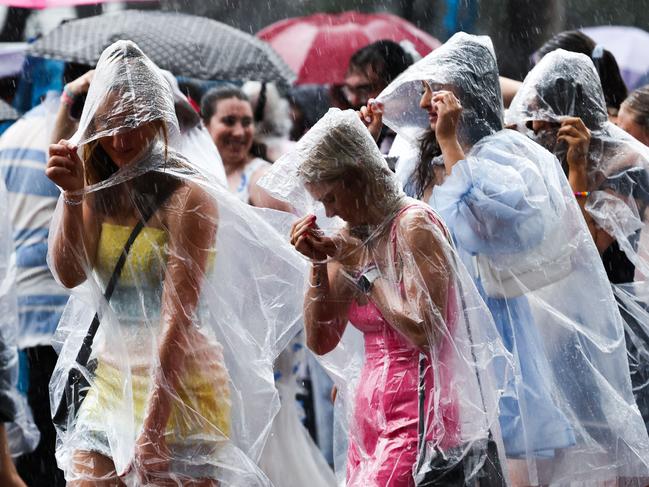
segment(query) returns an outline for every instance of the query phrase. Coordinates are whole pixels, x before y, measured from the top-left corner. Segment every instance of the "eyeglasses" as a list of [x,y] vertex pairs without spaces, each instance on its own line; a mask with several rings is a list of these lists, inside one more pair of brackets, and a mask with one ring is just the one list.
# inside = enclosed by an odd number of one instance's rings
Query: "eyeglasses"
[[377,88],[377,83],[367,83],[354,86],[352,85],[346,84],[342,86],[342,92],[345,97],[348,101],[353,97],[359,98],[364,101],[371,97]]

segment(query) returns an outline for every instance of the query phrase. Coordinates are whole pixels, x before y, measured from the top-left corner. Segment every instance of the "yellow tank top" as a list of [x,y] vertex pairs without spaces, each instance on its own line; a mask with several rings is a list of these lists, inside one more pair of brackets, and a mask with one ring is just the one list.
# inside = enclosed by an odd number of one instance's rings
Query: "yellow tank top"
[[[159,283],[164,279],[164,264],[167,258],[167,250],[168,236],[167,232],[161,229],[145,226],[135,240],[128,254],[126,262],[122,270],[119,281],[119,286],[133,286],[144,283],[150,284]],[[97,256],[95,268],[102,280],[107,281],[112,274],[126,242],[133,231],[133,227],[108,223],[102,223],[102,228],[97,250]]]

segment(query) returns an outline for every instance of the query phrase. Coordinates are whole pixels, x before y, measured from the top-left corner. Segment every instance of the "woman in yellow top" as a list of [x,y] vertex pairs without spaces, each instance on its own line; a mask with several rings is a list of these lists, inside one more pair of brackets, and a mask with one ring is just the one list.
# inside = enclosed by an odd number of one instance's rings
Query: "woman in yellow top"
[[[131,42],[121,40],[105,50],[97,67],[76,135],[51,146],[46,175],[64,190],[50,245],[50,264],[63,285],[72,289],[83,284],[100,317],[100,328],[92,347],[97,366],[83,369],[92,384],[79,410],[69,414],[66,429],[59,429],[58,461],[71,485],[264,485],[266,480],[250,458],[260,451],[263,425],[237,421],[233,432],[233,405],[241,416],[256,417],[245,408],[251,408],[250,389],[265,406],[268,423],[277,401],[272,382],[272,361],[276,337],[283,335],[282,330],[249,330],[243,338],[234,331],[242,305],[211,279],[217,245],[217,226],[236,229],[218,238],[245,246],[251,222],[229,225],[229,219],[246,216],[244,208],[227,208],[233,202],[219,200],[219,188],[200,168],[200,161],[190,163],[173,149],[178,126],[168,85],[152,62]],[[84,293],[78,291],[77,304],[70,304],[63,320],[71,330],[59,358],[59,372],[52,381],[52,392],[65,386],[64,364],[74,360],[79,333],[70,323],[81,320],[75,312]],[[102,295],[132,231],[147,210],[154,211],[132,246],[107,307]],[[259,370],[251,371],[235,361],[237,353],[260,355]],[[257,285],[257,296],[247,296],[246,306],[265,302],[263,283]],[[254,280],[254,272],[233,269],[225,262],[222,272],[239,272]]]

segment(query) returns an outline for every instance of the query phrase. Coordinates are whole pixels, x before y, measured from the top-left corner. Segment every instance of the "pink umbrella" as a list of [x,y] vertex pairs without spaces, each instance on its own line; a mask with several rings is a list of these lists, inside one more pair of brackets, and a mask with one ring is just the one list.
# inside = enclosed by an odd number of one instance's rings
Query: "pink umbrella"
[[[0,5],[4,5],[13,7],[17,7],[37,9],[83,5],[97,4],[102,3],[109,3],[120,2],[123,0],[0,0]],[[139,1],[150,1],[148,0],[136,0]]]
[[400,17],[386,13],[366,14],[355,12],[347,12],[339,14],[317,14],[305,17],[292,18],[277,22],[258,32],[257,36],[271,45],[298,75],[297,83],[338,84],[343,83],[349,60],[355,51],[375,41],[386,39],[398,42],[408,40],[422,56],[441,45],[439,41]]

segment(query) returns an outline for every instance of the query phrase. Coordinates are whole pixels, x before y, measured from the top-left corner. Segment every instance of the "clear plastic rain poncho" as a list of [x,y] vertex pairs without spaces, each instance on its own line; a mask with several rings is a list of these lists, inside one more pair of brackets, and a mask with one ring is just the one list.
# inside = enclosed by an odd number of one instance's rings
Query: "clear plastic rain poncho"
[[16,456],[33,451],[37,447],[40,437],[39,431],[34,423],[27,399],[17,388],[19,365],[17,344],[19,323],[18,319],[17,300],[15,290],[15,276],[16,272],[14,250],[6,189],[4,182],[0,179],[0,422],[6,431],[11,455]]
[[[304,306],[307,343],[321,358],[337,386],[336,406],[339,429],[335,441],[336,469],[341,485],[371,487],[390,485],[407,486],[447,469],[443,482],[458,482],[458,474],[470,485],[476,478],[497,477],[492,465],[500,459],[497,408],[500,387],[496,378],[505,376],[509,358],[498,337],[489,313],[456,253],[442,220],[431,208],[417,201],[405,197],[373,140],[355,112],[332,109],[298,142],[296,150],[277,161],[259,183],[275,197],[289,202],[301,215],[318,214],[314,236],[350,242],[351,247],[337,246],[333,257],[326,260],[330,293],[308,278]],[[337,192],[321,195],[323,188],[334,188],[353,180],[354,202]],[[359,274],[379,273],[370,290],[360,291]],[[322,199],[328,217],[322,216],[322,206],[313,198]]]
[[[567,117],[580,117],[590,131],[591,141],[588,149],[587,166],[590,193],[585,208],[595,227],[595,238],[606,270],[620,304],[620,309],[626,324],[626,337],[633,386],[637,402],[645,421],[649,425],[649,328],[647,313],[649,306],[649,291],[647,280],[649,271],[649,149],[631,136],[608,121],[605,102],[599,78],[591,59],[584,55],[562,50],[557,50],[546,55],[528,75],[507,113],[506,120],[556,154],[567,172],[567,145],[556,140],[559,124]],[[544,129],[535,133],[530,126],[533,121],[549,122]]]
[[437,180],[429,203],[442,215],[492,314],[504,342],[514,356],[515,371],[500,402],[500,424],[510,467],[531,484],[563,485],[578,480],[594,486],[597,481],[646,476],[649,463],[649,442],[631,391],[624,340],[623,325],[600,258],[561,167],[553,155],[518,132],[502,129],[502,108],[495,55],[489,39],[460,33],[452,37],[447,43],[408,69],[377,97],[384,105],[384,122],[414,145],[426,132],[429,123],[418,106],[421,81],[428,83],[433,91],[444,89],[452,91],[463,105],[457,135],[467,157],[457,162],[443,181]]
[[[64,195],[59,203],[50,234],[49,263],[59,280],[75,288],[55,336],[61,354],[50,384],[52,409],[56,412],[61,396],[71,392],[70,368],[79,369],[89,384],[84,401],[67,400],[68,414],[58,424],[57,460],[68,480],[81,479],[92,481],[117,475],[128,485],[163,485],[212,480],[223,486],[270,485],[256,464],[280,401],[273,383],[273,360],[298,330],[302,308],[299,293],[306,267],[286,242],[289,225],[286,215],[241,204],[216,180],[204,161],[188,160],[174,149],[179,137],[170,86],[147,57],[130,41],[118,41],[104,51],[97,66],[78,129],[71,141],[79,146],[85,166],[86,187],[81,191]],[[103,295],[137,220],[156,209],[134,241],[109,301]],[[101,318],[87,367],[74,365],[95,313]]]

